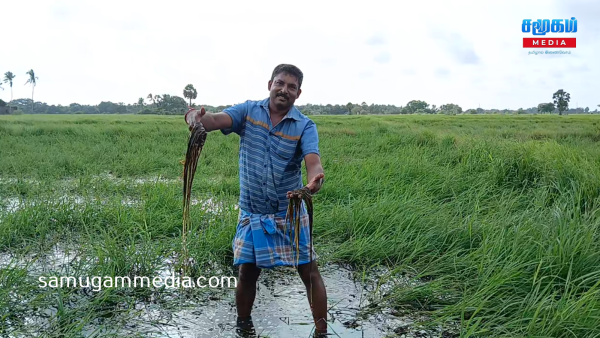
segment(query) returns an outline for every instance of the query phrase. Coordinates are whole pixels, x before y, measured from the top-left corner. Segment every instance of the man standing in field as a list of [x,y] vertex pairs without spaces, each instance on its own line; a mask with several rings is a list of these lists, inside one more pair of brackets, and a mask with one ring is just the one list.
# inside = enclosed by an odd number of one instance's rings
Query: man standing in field
[[256,293],[256,285],[261,269],[279,266],[295,266],[306,288],[316,327],[316,334],[327,333],[326,317],[327,311],[326,289],[316,264],[316,254],[313,249],[313,261],[310,261],[310,236],[308,215],[304,206],[302,214],[298,257],[289,231],[285,231],[285,219],[291,191],[303,188],[301,166],[304,159],[307,172],[307,188],[314,194],[320,190],[324,176],[318,145],[318,135],[315,123],[299,111],[294,105],[296,99],[300,96],[303,74],[296,66],[282,63],[275,68],[268,84],[269,98],[259,101],[247,101],[216,113],[206,113],[204,109],[187,111],[185,119],[190,127],[197,121],[201,121],[207,132],[219,130],[226,135],[233,132],[240,136],[239,170],[240,174],[240,213],[235,236],[233,240],[234,265],[239,267],[239,279],[236,291],[237,325],[240,330],[252,331],[251,311]]

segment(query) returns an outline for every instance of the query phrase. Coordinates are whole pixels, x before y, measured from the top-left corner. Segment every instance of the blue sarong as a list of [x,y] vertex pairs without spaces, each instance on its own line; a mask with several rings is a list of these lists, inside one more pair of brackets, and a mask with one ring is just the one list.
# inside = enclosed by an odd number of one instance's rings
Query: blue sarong
[[[273,268],[279,266],[295,266],[310,263],[310,230],[308,213],[303,203],[300,219],[299,241],[297,248],[295,242],[295,231],[285,219],[286,211],[273,214],[254,214],[240,208],[235,237],[232,242],[235,266],[245,263],[254,263],[260,268]],[[313,261],[318,258],[313,248]]]

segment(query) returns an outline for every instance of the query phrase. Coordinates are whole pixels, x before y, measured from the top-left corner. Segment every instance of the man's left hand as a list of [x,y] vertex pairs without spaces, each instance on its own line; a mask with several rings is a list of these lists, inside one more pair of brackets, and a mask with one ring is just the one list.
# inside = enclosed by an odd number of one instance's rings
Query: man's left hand
[[[315,176],[305,187],[309,189],[312,195],[313,194],[320,188],[323,182],[324,177],[324,173],[320,173]],[[287,198],[296,198],[301,197],[297,194],[295,194],[291,191],[288,191],[287,194]]]

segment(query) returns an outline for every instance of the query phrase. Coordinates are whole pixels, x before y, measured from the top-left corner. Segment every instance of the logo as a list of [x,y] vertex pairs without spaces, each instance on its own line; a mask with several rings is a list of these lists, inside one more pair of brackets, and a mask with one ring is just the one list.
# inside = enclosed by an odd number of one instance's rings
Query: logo
[[[574,16],[570,19],[556,19],[552,20],[546,19],[539,19],[535,21],[528,19],[524,19],[522,25],[522,33],[531,33],[535,36],[543,36],[549,33],[577,33],[577,21]],[[541,37],[537,38],[523,38],[523,48],[576,48],[576,38],[572,37],[560,37],[544,38]]]
[[550,20],[546,19],[539,19],[532,23],[532,19],[527,19],[523,20],[522,29],[522,33],[527,33],[532,32],[533,35],[544,35],[549,32],[556,33],[573,33],[577,32],[577,20],[573,17],[570,20],[565,18],[565,24],[562,23],[563,19],[558,19],[552,20],[552,24],[550,24]]

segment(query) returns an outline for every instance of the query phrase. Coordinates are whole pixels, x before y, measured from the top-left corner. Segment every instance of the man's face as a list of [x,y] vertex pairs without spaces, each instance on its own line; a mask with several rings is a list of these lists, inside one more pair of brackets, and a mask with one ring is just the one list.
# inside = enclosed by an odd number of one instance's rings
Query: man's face
[[296,99],[300,96],[301,92],[297,78],[286,73],[280,73],[271,81],[269,81],[268,88],[270,92],[270,98],[274,105],[280,110],[287,110],[292,107]]

